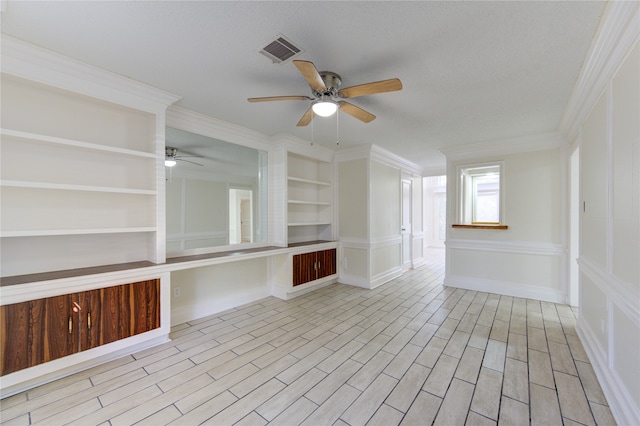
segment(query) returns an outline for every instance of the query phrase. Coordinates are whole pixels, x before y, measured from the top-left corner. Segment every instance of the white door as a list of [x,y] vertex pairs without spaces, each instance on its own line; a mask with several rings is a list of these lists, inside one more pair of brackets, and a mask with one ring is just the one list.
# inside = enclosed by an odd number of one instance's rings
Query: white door
[[241,199],[240,204],[241,235],[241,243],[252,242],[252,228],[251,230],[252,224],[251,218],[252,216],[251,199]]
[[402,218],[401,225],[402,247],[402,257],[403,269],[411,269],[411,213],[412,181],[403,179],[402,182]]

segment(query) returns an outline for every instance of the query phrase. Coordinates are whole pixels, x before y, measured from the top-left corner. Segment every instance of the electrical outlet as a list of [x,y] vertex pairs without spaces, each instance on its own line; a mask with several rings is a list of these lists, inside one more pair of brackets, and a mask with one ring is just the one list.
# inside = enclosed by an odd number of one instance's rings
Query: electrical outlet
[[181,293],[181,289],[180,287],[176,287],[173,289],[173,293],[174,297],[180,297]]

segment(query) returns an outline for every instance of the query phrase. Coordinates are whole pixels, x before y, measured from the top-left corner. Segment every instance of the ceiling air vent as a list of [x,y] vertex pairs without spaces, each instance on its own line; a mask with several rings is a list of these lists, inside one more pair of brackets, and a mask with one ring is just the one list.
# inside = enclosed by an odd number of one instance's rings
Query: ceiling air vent
[[273,63],[281,63],[303,52],[302,49],[298,47],[281,35],[279,35],[275,40],[270,43],[259,52],[261,53],[273,61]]

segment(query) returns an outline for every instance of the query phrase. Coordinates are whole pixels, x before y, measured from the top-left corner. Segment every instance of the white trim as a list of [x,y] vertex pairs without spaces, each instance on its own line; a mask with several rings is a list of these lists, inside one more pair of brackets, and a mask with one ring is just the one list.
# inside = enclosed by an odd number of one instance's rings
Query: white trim
[[2,53],[2,72],[66,90],[153,113],[162,114],[168,105],[178,101],[181,97],[136,81],[64,56],[51,51],[22,41],[2,33],[1,39]]
[[484,157],[503,157],[508,155],[535,151],[555,149],[565,144],[566,140],[559,132],[548,133],[525,136],[514,138],[498,140],[490,140],[439,149],[446,157],[448,161],[468,160],[472,159],[475,161]]
[[420,174],[421,170],[420,166],[402,157],[376,145],[371,145],[371,159],[390,166],[395,167],[413,174]]
[[592,331],[583,317],[578,317],[576,324],[576,330],[581,342],[594,370],[599,383],[603,390],[612,413],[618,424],[625,425],[636,425],[640,424],[640,410],[629,393],[626,387],[615,370],[609,367],[609,363],[606,354],[600,346],[594,332]]
[[161,344],[170,341],[167,330],[156,329],[151,331],[70,355],[6,375],[1,378],[2,399],[16,394],[87,369]]
[[348,274],[349,273],[341,273],[338,282],[344,284],[358,287],[366,289],[372,289],[370,281],[366,278],[361,276]]
[[560,244],[542,242],[526,241],[508,241],[486,240],[456,239],[446,239],[445,246],[450,249],[496,252],[502,253],[535,255],[550,256],[563,256],[567,254],[567,248]]
[[277,144],[282,147],[288,152],[301,156],[310,158],[314,160],[328,163],[332,162],[335,152],[328,148],[315,144],[312,145],[309,141],[289,134],[281,133],[270,138],[271,144]]
[[368,144],[339,150],[335,152],[335,161],[338,162],[349,161],[359,159],[370,159],[394,168],[397,168],[410,174],[421,175],[422,171],[420,166],[383,148],[376,145]]
[[420,267],[426,264],[427,262],[426,258],[423,256],[421,257],[420,257],[412,259],[412,269],[415,269]]
[[494,280],[485,279],[467,276],[450,276],[445,277],[443,285],[447,287],[453,287],[476,291],[487,292],[516,297],[533,299],[557,303],[565,303],[566,295],[560,289],[549,288],[519,283]]
[[370,248],[374,249],[377,248],[386,247],[396,245],[402,245],[402,235],[392,235],[390,236],[372,238],[370,244]]
[[340,247],[349,248],[363,249],[364,250],[369,249],[371,245],[368,239],[360,238],[355,238],[343,237],[345,238],[340,238],[339,243]]
[[398,266],[381,273],[375,275],[371,278],[370,283],[370,289],[373,289],[401,276],[402,276],[403,272],[402,267]]
[[175,106],[170,106],[166,112],[166,126],[171,127],[243,146],[265,151],[269,153],[273,148],[266,135],[250,129],[230,123],[199,113],[183,108]]
[[574,88],[563,117],[559,126],[559,131],[569,140],[574,140],[577,136],[584,121],[589,112],[606,87],[632,46],[638,41],[640,33],[640,2],[634,1],[610,1],[607,5],[602,19],[600,28],[595,37]]
[[598,288],[602,292],[627,316],[633,321],[635,326],[640,328],[640,311],[638,308],[638,302],[640,299],[640,291],[631,284],[623,281],[610,274],[594,262],[582,255],[577,260],[581,273],[585,274]]

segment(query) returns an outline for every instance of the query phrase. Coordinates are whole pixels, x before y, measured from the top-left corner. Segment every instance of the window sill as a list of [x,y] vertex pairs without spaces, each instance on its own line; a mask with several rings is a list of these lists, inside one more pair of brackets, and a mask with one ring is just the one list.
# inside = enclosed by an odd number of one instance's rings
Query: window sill
[[463,229],[485,229],[504,230],[508,230],[508,225],[496,224],[451,224],[452,228]]

